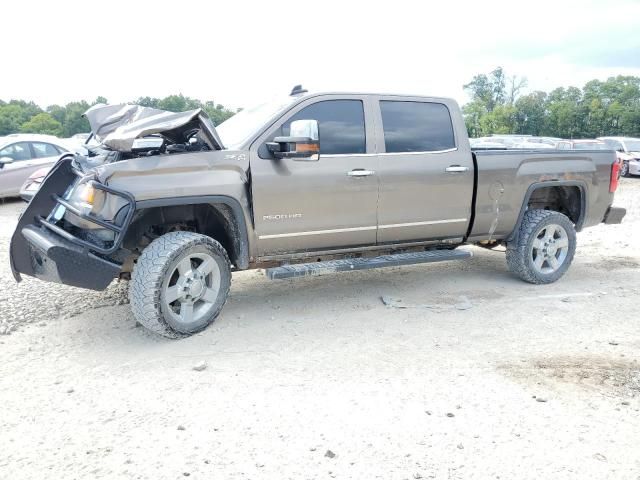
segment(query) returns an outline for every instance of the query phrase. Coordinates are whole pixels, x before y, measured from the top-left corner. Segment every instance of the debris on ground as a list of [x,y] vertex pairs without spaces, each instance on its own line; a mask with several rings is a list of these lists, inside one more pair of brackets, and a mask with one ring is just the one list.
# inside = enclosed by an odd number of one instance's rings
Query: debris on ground
[[335,453],[330,450],[327,450],[324,456],[328,458],[333,458],[337,455]]
[[396,308],[401,309],[431,309],[435,311],[439,311],[442,310],[442,307],[438,305],[428,304],[411,304],[403,303],[403,300],[390,297],[386,296],[382,296],[381,299],[384,305],[388,307]]
[[473,307],[473,306],[468,297],[464,296],[460,296],[459,298],[459,302],[454,305],[454,307],[458,310],[467,310]]
[[401,299],[385,296],[380,296],[381,300],[385,306],[400,309],[428,309],[437,312],[441,312],[445,310],[453,308],[459,310],[467,310],[473,307],[473,306],[467,296],[460,296],[457,302],[453,305],[439,304],[416,304],[406,303]]
[[197,371],[199,372],[205,370],[207,367],[207,363],[204,361],[200,361],[202,362],[199,362],[192,367],[192,370]]

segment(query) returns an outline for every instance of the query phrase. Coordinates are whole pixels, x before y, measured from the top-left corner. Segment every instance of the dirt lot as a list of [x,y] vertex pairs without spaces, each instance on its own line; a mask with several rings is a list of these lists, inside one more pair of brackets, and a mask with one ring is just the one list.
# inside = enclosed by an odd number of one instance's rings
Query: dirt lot
[[[23,204],[11,201],[0,206],[0,334],[0,370],[0,479],[129,478],[161,479],[266,478],[444,479],[491,478],[514,479],[640,479],[640,326],[637,294],[640,283],[640,179],[624,179],[616,203],[630,210],[623,225],[593,228],[580,234],[576,261],[566,277],[552,286],[531,286],[508,274],[503,254],[474,248],[475,257],[467,262],[359,272],[271,283],[259,271],[235,275],[229,303],[215,325],[197,336],[172,342],[137,328],[126,303],[126,284],[113,286],[102,294],[29,280],[15,286],[8,267],[8,240]],[[391,297],[412,308],[385,307],[380,296]]]

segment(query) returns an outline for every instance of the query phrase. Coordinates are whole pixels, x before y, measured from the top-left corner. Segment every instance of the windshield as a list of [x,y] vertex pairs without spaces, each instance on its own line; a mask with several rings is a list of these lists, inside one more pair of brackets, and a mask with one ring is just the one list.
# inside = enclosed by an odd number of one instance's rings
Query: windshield
[[632,152],[639,152],[640,150],[640,140],[636,139],[631,140],[625,139],[624,141],[626,148],[627,151]]
[[577,150],[605,150],[609,149],[606,145],[606,144],[599,142],[582,142],[578,143],[574,143],[574,144],[573,148]]
[[244,109],[233,116],[215,128],[226,148],[233,149],[237,148],[245,141],[260,129],[270,119],[295,101],[295,97],[281,97],[253,107]]

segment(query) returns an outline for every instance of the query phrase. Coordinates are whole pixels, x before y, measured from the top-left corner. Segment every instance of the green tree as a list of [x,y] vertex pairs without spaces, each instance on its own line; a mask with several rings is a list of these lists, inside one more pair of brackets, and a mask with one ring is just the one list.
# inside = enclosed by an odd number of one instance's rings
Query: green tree
[[63,136],[70,137],[77,133],[85,133],[90,131],[90,125],[83,115],[90,106],[86,101],[81,101],[77,102],[70,102],[65,107],[65,118],[63,124]]
[[473,77],[472,81],[462,87],[469,92],[473,102],[478,102],[482,104],[489,114],[495,107],[504,103],[507,95],[506,88],[506,79],[502,67],[498,67],[487,75],[485,74],[480,74]]
[[6,104],[1,106],[0,107],[0,136],[18,132],[21,124],[20,122],[24,115],[21,107],[17,105],[10,105]]
[[521,97],[515,102],[516,116],[516,121],[517,125],[515,133],[533,135],[537,136],[542,135],[545,130],[545,126],[547,101],[547,94],[541,91],[537,91]]
[[61,123],[54,118],[48,113],[43,112],[34,116],[28,121],[22,124],[20,131],[24,133],[36,133],[47,134],[57,136],[61,135],[63,130]]
[[478,137],[484,135],[484,133],[482,129],[481,120],[488,113],[482,102],[477,100],[464,105],[462,109],[466,126],[469,136],[474,137]]
[[59,105],[54,105],[47,106],[46,111],[48,113],[56,120],[61,124],[64,124],[66,113],[66,108]]
[[516,107],[509,105],[497,105],[493,111],[486,114],[480,119],[480,123],[482,134],[485,135],[492,133],[499,134],[506,134],[513,133],[516,128],[517,122]]

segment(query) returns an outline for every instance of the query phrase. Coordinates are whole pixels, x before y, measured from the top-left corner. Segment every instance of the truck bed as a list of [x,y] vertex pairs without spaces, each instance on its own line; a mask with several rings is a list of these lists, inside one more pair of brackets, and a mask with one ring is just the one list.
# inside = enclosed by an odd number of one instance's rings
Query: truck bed
[[504,149],[506,150],[477,150],[473,151],[477,179],[475,197],[474,221],[468,241],[488,239],[506,239],[512,232],[532,191],[543,182],[548,186],[556,185],[579,189],[586,204],[582,218],[576,224],[577,229],[598,224],[602,221],[607,209],[614,199],[608,188],[611,172],[611,166],[616,160],[615,152],[600,150],[583,150],[577,151]]

